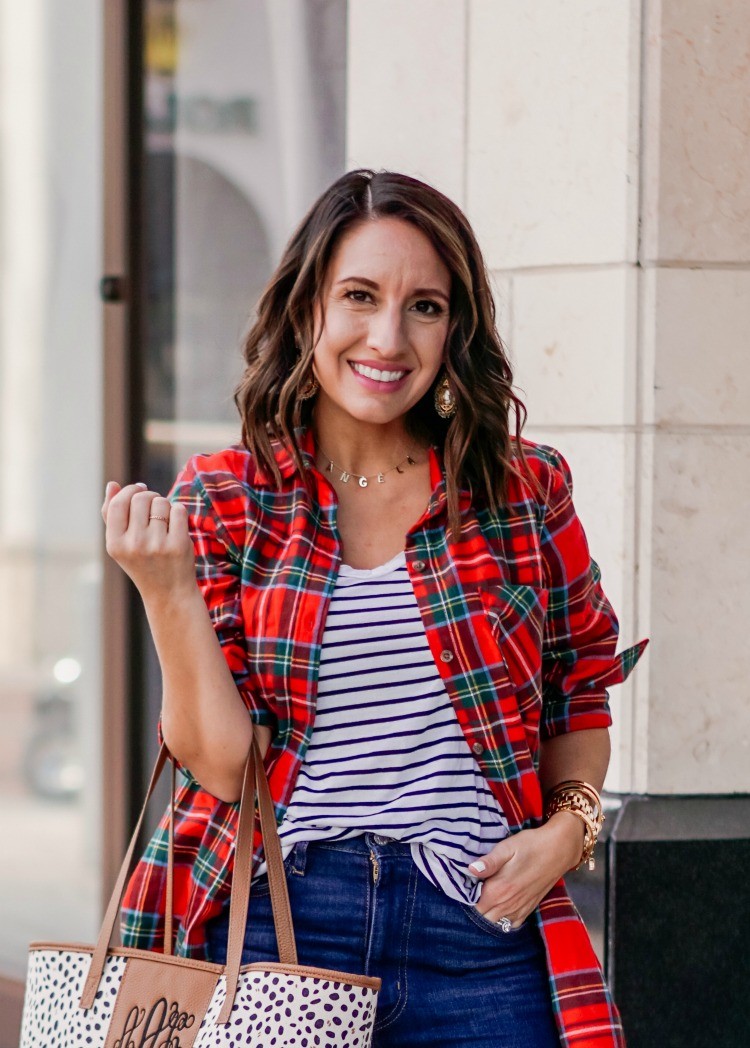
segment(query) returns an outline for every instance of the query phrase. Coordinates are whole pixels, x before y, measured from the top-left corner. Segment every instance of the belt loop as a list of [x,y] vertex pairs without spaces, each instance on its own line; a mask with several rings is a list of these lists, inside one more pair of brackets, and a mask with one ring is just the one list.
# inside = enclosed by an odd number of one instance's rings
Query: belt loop
[[306,865],[306,857],[308,841],[296,841],[293,852],[292,872],[300,876],[304,876]]

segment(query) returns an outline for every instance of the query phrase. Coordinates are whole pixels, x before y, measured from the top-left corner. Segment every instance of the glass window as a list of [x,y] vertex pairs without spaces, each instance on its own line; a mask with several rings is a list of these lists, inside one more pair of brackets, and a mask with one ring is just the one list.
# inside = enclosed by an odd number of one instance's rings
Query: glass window
[[[346,2],[339,0],[147,0],[145,30],[146,287],[144,308],[145,442],[146,482],[164,494],[189,455],[225,447],[240,440],[240,422],[231,394],[242,372],[241,344],[260,293],[292,231],[318,194],[345,169]],[[144,617],[142,623],[147,679],[142,731],[145,772],[155,755],[155,728],[160,702],[160,673]]]
[[101,406],[101,197],[101,4],[60,4],[0,0],[0,707],[3,715],[0,736],[0,841],[0,976],[23,979],[29,941],[34,939],[89,940],[97,933],[100,910],[101,783],[100,584],[102,575]]

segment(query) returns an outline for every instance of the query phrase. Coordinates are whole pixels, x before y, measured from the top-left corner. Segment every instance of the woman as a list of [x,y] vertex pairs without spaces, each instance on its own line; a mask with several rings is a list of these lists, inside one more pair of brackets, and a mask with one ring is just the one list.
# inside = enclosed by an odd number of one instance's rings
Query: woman
[[[618,627],[572,504],[570,471],[559,452],[520,439],[523,407],[515,395],[481,254],[466,218],[452,202],[420,181],[389,172],[354,171],[337,180],[316,202],[288,244],[245,344],[246,371],[234,397],[243,423],[241,444],[189,459],[166,499],[137,485],[108,485],[104,507],[108,551],[130,575],[142,595],[164,676],[161,733],[189,778],[179,793],[177,826],[176,953],[224,961],[231,852],[242,773],[253,730],[257,729],[279,822],[300,962],[381,976],[375,1046],[622,1045],[622,1030],[585,930],[565,891],[561,876],[591,854],[600,823],[596,806],[609,758],[607,687],[625,680],[646,643],[615,656]],[[122,916],[125,945],[157,949],[163,943],[165,819],[130,882]],[[245,962],[278,959],[259,829],[256,834]]]

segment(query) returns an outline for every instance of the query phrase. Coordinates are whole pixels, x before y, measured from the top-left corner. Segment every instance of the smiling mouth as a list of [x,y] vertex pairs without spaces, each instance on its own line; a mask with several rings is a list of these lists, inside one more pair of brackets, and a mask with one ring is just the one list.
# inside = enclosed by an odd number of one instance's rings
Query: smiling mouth
[[349,361],[351,367],[357,373],[372,380],[387,383],[398,381],[404,377],[408,372],[406,369],[386,371],[373,368],[353,361]]

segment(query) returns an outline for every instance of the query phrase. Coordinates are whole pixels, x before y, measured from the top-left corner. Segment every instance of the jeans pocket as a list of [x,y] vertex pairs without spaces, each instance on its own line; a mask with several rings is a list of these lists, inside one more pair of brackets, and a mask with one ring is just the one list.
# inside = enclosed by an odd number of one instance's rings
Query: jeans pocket
[[256,897],[254,898],[270,894],[270,885],[267,873],[263,873],[261,876],[252,878],[250,889],[251,898]]
[[484,931],[502,940],[509,940],[521,936],[530,929],[530,921],[527,917],[518,927],[512,928],[509,932],[504,932],[500,924],[487,917],[478,910],[476,906],[468,903],[460,903],[462,909],[471,922]]
[[[270,895],[270,883],[267,869],[260,877],[253,877],[250,890],[251,897],[256,896],[256,897]],[[294,846],[284,860],[283,867],[288,879],[291,870],[294,858],[295,851]]]

